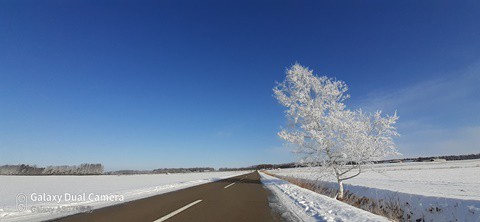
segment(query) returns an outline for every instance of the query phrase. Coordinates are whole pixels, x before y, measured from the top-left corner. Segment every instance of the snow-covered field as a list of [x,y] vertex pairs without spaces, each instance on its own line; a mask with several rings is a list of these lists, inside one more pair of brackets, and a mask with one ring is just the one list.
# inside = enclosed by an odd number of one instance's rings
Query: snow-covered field
[[[408,163],[382,164],[375,165],[372,170],[366,172],[355,178],[345,181],[345,189],[353,193],[357,196],[363,196],[378,200],[386,199],[399,201],[406,214],[408,214],[414,219],[422,218],[426,221],[480,221],[480,160],[467,160],[463,161]],[[272,170],[268,172],[276,175],[287,176],[309,180],[317,177],[318,168],[296,168],[292,169]],[[328,186],[335,187],[334,178],[323,176],[320,183],[324,186]]]
[[166,174],[143,175],[127,175],[117,176],[113,175],[91,176],[0,176],[0,221],[20,221],[45,220],[76,213],[80,211],[89,210],[155,195],[189,187],[225,178],[246,173],[247,172],[209,172],[207,173]]
[[300,187],[283,180],[261,173],[262,184],[273,193],[278,204],[273,208],[281,208],[276,210],[283,212],[282,216],[287,219],[293,221],[329,221],[346,221],[389,221],[388,219],[371,213],[357,208],[347,204],[314,192]]

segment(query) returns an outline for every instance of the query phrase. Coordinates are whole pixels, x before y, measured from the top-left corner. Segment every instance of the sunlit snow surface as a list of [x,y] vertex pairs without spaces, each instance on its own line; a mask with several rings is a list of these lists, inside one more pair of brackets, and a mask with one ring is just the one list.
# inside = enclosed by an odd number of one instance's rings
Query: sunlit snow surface
[[359,221],[389,221],[388,219],[357,208],[331,198],[297,186],[283,180],[261,173],[261,180],[265,187],[270,190],[275,197],[274,204],[277,202],[282,206],[277,207],[273,206],[286,220],[297,221],[326,221],[330,222],[339,221],[350,222]]
[[[380,164],[373,166],[374,171],[370,170],[358,176],[343,183],[347,184],[362,186],[383,189],[427,196],[433,196],[476,200],[480,200],[480,160],[466,160],[462,161],[432,162],[404,163]],[[292,169],[284,169],[271,171],[272,173],[284,176],[290,176],[309,179],[313,177],[318,169],[314,168],[296,168]],[[333,178],[322,178],[333,182]]]
[[[91,176],[0,176],[0,221],[34,221],[45,220],[67,215],[77,213],[86,209],[94,209],[168,192],[193,186],[241,174],[247,172],[209,172],[207,173],[164,174],[142,175],[127,175],[117,176],[113,175]],[[63,195],[63,200],[59,202],[52,201],[42,201],[36,202],[32,200],[32,194],[42,195],[43,193],[50,195]],[[112,201],[108,200],[92,201],[88,196],[93,193],[95,195],[112,195],[118,197],[123,196],[124,201],[114,200]],[[82,195],[85,194],[86,200],[65,201],[65,195]],[[18,204],[23,204],[27,207],[20,212],[17,207]],[[23,195],[27,201],[20,200],[16,200]]]
[[[462,161],[401,163],[382,164],[374,165],[373,170],[368,170],[359,176],[349,180],[345,181],[345,189],[353,193],[357,196],[363,196],[375,199],[392,199],[399,200],[403,206],[414,219],[422,217],[427,221],[480,221],[480,160],[466,160]],[[271,170],[270,173],[283,176],[288,176],[310,180],[317,177],[318,168],[295,168],[291,169]],[[326,176],[322,176],[320,180],[323,185],[335,187],[334,178]],[[441,209],[437,210],[432,211],[432,209]]]

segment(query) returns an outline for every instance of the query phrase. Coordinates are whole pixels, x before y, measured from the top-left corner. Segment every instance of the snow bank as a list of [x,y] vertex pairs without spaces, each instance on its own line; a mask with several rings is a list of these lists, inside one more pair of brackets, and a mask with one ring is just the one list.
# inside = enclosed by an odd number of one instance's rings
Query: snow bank
[[282,216],[286,217],[291,220],[310,221],[389,221],[388,219],[357,208],[331,198],[300,187],[280,179],[261,173],[260,172],[262,184],[272,192],[275,197],[286,210]]
[[113,175],[91,176],[0,176],[0,221],[35,221],[46,220],[117,204],[190,187],[246,173],[248,172],[207,172],[205,173],[165,174],[139,175],[123,175],[119,176]]
[[[368,171],[353,179],[345,181],[345,189],[359,197],[366,197],[375,200],[380,204],[397,203],[403,211],[403,219],[414,221],[418,219],[425,221],[480,221],[480,175],[480,160],[468,160],[466,161],[452,161],[436,163],[409,163],[381,164],[373,166],[376,171]],[[315,168],[296,168],[268,171],[272,174],[297,178],[319,183],[324,187],[337,188],[333,178],[323,177],[321,182],[311,180],[316,177],[314,173],[319,171]]]

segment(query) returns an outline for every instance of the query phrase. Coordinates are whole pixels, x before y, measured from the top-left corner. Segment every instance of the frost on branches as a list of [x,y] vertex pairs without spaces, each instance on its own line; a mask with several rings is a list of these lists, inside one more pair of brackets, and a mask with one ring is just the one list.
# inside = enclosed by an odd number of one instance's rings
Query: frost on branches
[[339,187],[337,199],[343,199],[343,181],[357,176],[365,169],[366,165],[390,155],[398,154],[392,137],[399,136],[394,125],[398,119],[396,113],[392,116],[382,116],[381,110],[371,114],[358,110],[352,111],[347,109],[343,102],[350,97],[346,92],[348,88],[345,82],[323,76],[319,77],[314,75],[312,70],[295,63],[286,73],[286,78],[282,83],[278,83],[274,90],[275,96],[280,103],[287,108],[286,113],[288,124],[278,135],[297,148],[293,151],[303,156],[301,161],[323,166],[336,177]]

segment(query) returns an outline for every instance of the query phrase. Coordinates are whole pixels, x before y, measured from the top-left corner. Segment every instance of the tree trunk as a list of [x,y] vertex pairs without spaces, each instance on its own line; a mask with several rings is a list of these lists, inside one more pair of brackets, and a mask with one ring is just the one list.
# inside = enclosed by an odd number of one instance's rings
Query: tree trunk
[[338,189],[337,200],[342,200],[344,197],[344,193],[343,182],[340,180],[338,180],[338,184],[339,188]]

